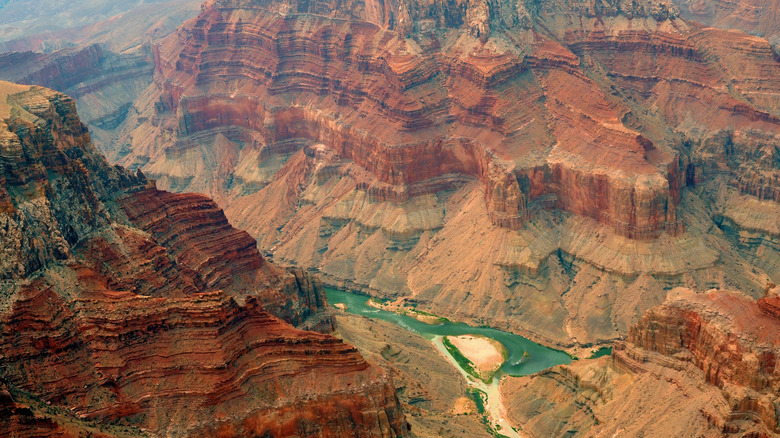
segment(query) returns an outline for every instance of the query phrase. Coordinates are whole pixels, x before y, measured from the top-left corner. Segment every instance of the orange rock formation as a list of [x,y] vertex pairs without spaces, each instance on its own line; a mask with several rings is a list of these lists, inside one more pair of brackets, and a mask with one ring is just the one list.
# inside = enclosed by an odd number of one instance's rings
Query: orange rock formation
[[[732,435],[770,437],[779,434],[778,401],[780,397],[780,369],[777,365],[780,352],[780,320],[776,311],[779,298],[775,296],[755,300],[740,293],[717,291],[698,293],[680,289],[673,291],[663,305],[651,309],[633,329],[627,341],[616,344],[611,357],[554,368],[529,378],[515,379],[502,383],[502,390],[509,399],[510,415],[533,436],[602,436],[617,433],[623,436],[671,435],[676,436],[719,436]],[[542,395],[552,402],[538,409]]]
[[[112,161],[143,170],[167,190],[207,193],[225,210],[228,218],[258,240],[263,252],[281,263],[318,271],[328,283],[377,295],[411,297],[424,309],[479,324],[486,323],[559,345],[586,344],[619,338],[674,287],[739,289],[757,298],[768,281],[780,282],[780,197],[776,147],[780,134],[778,95],[780,68],[774,36],[744,19],[746,33],[712,28],[688,19],[695,0],[435,2],[402,0],[388,3],[339,1],[298,2],[221,0],[206,3],[200,15],[163,40],[118,54],[86,45],[50,54],[8,54],[0,75],[30,70],[25,80],[66,82],[86,112],[96,141]],[[750,9],[751,1],[707,3],[721,9]],[[132,82],[115,80],[135,71]],[[704,23],[732,26],[699,17]]]

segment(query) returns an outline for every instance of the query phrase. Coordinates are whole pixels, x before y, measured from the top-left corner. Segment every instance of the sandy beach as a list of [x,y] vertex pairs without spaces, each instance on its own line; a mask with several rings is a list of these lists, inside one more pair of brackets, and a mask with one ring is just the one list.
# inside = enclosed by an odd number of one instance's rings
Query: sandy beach
[[402,315],[406,315],[428,324],[436,324],[442,322],[443,318],[438,316],[419,311],[407,305],[405,299],[399,299],[395,301],[385,302],[380,302],[371,298],[367,301],[368,306],[383,310],[394,312]]
[[503,345],[497,341],[482,336],[470,335],[464,335],[460,336],[448,336],[447,339],[467,358],[472,362],[481,376],[489,377],[498,370],[505,360],[506,355]]

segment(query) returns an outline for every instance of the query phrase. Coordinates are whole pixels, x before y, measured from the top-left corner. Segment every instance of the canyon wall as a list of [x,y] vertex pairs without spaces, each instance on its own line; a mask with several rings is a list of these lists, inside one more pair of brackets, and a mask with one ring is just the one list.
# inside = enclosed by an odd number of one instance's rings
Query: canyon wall
[[[259,167],[265,154],[290,154],[291,141],[325,144],[341,159],[349,160],[367,171],[368,184],[387,184],[399,188],[452,174],[474,177],[484,184],[489,214],[495,224],[517,229],[528,220],[527,203],[543,195],[554,195],[557,208],[604,222],[630,238],[651,239],[666,229],[674,234],[683,230],[676,218],[682,164],[676,152],[663,142],[659,145],[619,122],[627,108],[602,96],[597,86],[580,72],[574,55],[561,66],[551,60],[568,52],[530,30],[518,30],[531,39],[530,44],[503,49],[465,36],[458,42],[444,48],[436,35],[423,34],[416,43],[402,39],[397,33],[360,22],[335,23],[315,15],[296,15],[293,20],[258,7],[219,2],[206,5],[201,16],[158,49],[157,99],[151,113],[140,116],[147,121],[124,138],[131,142],[129,158],[108,153],[127,165],[149,164],[143,168],[165,186],[181,190],[205,190],[227,195],[223,180],[211,181],[210,170],[234,175],[233,183],[262,183],[268,180],[248,181],[237,169]],[[551,98],[564,90],[547,86],[542,77],[548,74],[575,82],[601,96],[577,109],[539,101],[543,96]],[[529,110],[543,111],[556,128],[546,133],[546,120],[530,120]],[[210,158],[198,150],[213,141],[224,142],[211,147]],[[141,129],[155,131],[159,134],[137,140]],[[519,96],[518,86],[533,90],[530,97]],[[232,83],[226,93],[220,85],[226,76]],[[308,28],[304,33],[288,30],[288,26]],[[284,101],[291,96],[299,102],[290,106]],[[160,145],[160,139],[170,138],[173,143]]]
[[673,291],[663,305],[652,308],[632,330],[628,340],[615,344],[611,357],[584,361],[570,366],[559,366],[530,377],[502,381],[502,393],[509,402],[509,416],[531,436],[603,436],[617,433],[623,436],[671,435],[676,436],[776,436],[780,431],[778,412],[780,369],[776,364],[780,351],[780,321],[777,310],[780,289],[757,301],[738,292],[710,291],[702,294],[680,288]]
[[680,18],[678,8],[669,1],[427,3],[263,2],[223,0],[205,3],[200,15],[152,47],[155,77],[107,142],[98,142],[111,160],[141,170],[169,191],[206,193],[225,209],[227,217],[258,239],[262,252],[280,263],[317,271],[328,284],[384,297],[407,296],[425,310],[477,324],[488,324],[560,346],[585,345],[623,338],[646,310],[662,302],[672,287],[737,288],[757,298],[768,281],[780,282],[779,181],[775,145],[780,137],[779,64],[772,44],[764,38],[711,28]]
[[170,34],[183,22],[197,15],[200,9],[200,0],[120,2],[109,0],[91,1],[87,6],[42,1],[33,6],[27,2],[6,2],[0,9],[0,79],[22,84],[38,85],[65,93],[75,99],[81,120],[87,125],[96,144],[105,144],[110,142],[118,126],[132,109],[132,104],[152,81],[154,60],[150,42]]
[[330,332],[333,326],[321,285],[304,272],[276,267],[262,258],[249,234],[232,228],[219,207],[202,195],[179,195],[157,190],[142,174],[109,165],[93,146],[87,131],[76,114],[74,100],[50,90],[1,82],[0,87],[0,157],[3,172],[0,176],[0,249],[3,255],[0,267],[0,409],[12,420],[0,424],[1,435],[36,436],[206,436],[405,436],[409,431],[388,373],[366,362],[356,349],[327,334],[303,331],[289,324]]

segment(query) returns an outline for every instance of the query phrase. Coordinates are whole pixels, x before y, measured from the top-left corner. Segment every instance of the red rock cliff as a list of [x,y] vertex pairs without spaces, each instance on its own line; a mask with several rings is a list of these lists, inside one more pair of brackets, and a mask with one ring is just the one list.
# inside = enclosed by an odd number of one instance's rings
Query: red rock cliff
[[776,366],[780,352],[780,320],[775,312],[779,298],[763,298],[757,302],[743,295],[724,292],[712,292],[700,295],[681,292],[669,298],[664,305],[651,309],[632,330],[628,341],[638,347],[670,356],[685,352],[693,364],[704,371],[707,382],[720,387],[734,384],[774,395],[775,399],[780,393],[780,369]]
[[545,342],[588,343],[623,337],[647,309],[663,301],[667,291],[683,283],[699,289],[736,287],[756,297],[767,280],[777,281],[778,180],[776,145],[780,138],[779,87],[780,64],[770,41],[746,33],[710,28],[681,18],[671,1],[424,2],[406,1],[383,3],[339,1],[300,2],[223,0],[205,4],[200,16],[154,47],[155,79],[107,147],[110,159],[141,168],[164,189],[207,193],[278,262],[318,271],[329,283],[380,295],[412,297],[429,311],[532,335]]
[[4,317],[2,347],[4,378],[19,388],[38,393],[44,401],[66,407],[80,418],[136,425],[156,433],[181,436],[217,433],[229,436],[263,435],[278,436],[362,436],[400,433],[404,423],[393,387],[386,376],[364,361],[356,349],[330,336],[295,330],[263,311],[254,297],[241,307],[221,293],[195,294],[185,298],[155,298],[107,290],[101,279],[88,269],[75,266],[82,295],[68,306],[48,285],[35,283],[24,290],[10,313]]
[[616,433],[622,436],[744,436],[771,437],[779,434],[780,369],[777,358],[780,353],[780,320],[775,312],[779,297],[768,297],[757,301],[740,293],[714,290],[700,294],[686,289],[674,289],[664,304],[650,309],[632,330],[628,340],[616,343],[611,356],[552,368],[535,376],[502,382],[502,394],[509,403],[510,416],[532,436],[610,436]]
[[769,436],[780,433],[780,418],[778,414],[780,395],[780,322],[777,311],[778,297],[767,297],[757,301],[738,293],[712,291],[700,295],[689,291],[679,291],[669,297],[664,305],[651,309],[637,326],[632,329],[628,342],[644,350],[660,353],[674,360],[689,362],[703,371],[706,382],[721,389],[733,410],[733,427],[740,423],[758,431],[758,436]]
[[[666,137],[625,123],[630,106],[611,97],[581,69],[579,60],[571,51],[513,19],[496,27],[495,40],[486,42],[464,36],[454,43],[457,33],[469,20],[447,9],[424,13],[433,4],[387,5],[377,20],[368,4],[351,8],[341,3],[322,8],[335,11],[339,20],[324,17],[315,4],[299,5],[296,14],[284,15],[278,12],[296,10],[295,4],[218,1],[207,3],[201,15],[157,48],[157,67],[154,108],[147,105],[139,122],[154,135],[131,141],[132,153],[122,162],[141,165],[167,188],[179,190],[205,187],[218,197],[231,191],[205,172],[210,166],[235,184],[250,183],[239,170],[247,156],[288,154],[293,141],[321,143],[369,172],[364,185],[388,185],[423,195],[414,185],[455,173],[481,179],[493,223],[517,229],[528,219],[528,203],[548,193],[556,197],[555,207],[602,221],[633,238],[652,239],[666,229],[676,234],[683,230],[675,215],[684,164]],[[441,35],[420,31],[410,41],[399,36],[400,20],[393,11],[408,9],[445,29]],[[215,145],[216,161],[200,157],[199,147],[219,138],[229,140]],[[661,2],[647,2],[631,13],[648,15],[652,9],[664,21],[675,15],[650,7]],[[608,15],[626,14],[622,6],[609,6]],[[523,42],[510,39],[507,28],[522,34]],[[481,6],[463,5],[467,16]]]
[[408,430],[389,376],[363,359],[356,349],[328,335],[298,330],[270,313],[301,325],[330,330],[330,318],[321,312],[326,303],[317,282],[300,271],[286,271],[263,261],[251,237],[233,228],[212,201],[200,195],[175,195],[152,188],[142,174],[132,175],[119,167],[109,167],[94,147],[78,118],[72,100],[51,90],[0,83],[0,157],[2,161],[0,229],[4,291],[0,305],[0,408],[11,420],[0,423],[0,435],[35,436],[80,436],[100,430],[99,436],[132,436],[147,433],[170,436],[404,436]]

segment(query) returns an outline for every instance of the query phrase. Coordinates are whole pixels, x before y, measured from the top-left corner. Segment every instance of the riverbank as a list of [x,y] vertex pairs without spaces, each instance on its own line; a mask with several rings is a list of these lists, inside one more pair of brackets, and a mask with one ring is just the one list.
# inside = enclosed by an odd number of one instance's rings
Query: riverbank
[[564,352],[540,345],[518,335],[486,327],[473,327],[465,324],[444,319],[437,319],[435,324],[431,324],[426,321],[422,321],[413,315],[385,310],[383,306],[378,306],[376,300],[369,301],[369,297],[352,293],[330,289],[326,289],[328,300],[334,307],[343,305],[347,306],[347,312],[391,322],[415,333],[420,334],[429,340],[436,336],[459,336],[463,335],[480,336],[491,339],[502,345],[506,352],[506,359],[501,366],[500,371],[505,374],[515,376],[521,376],[535,373],[556,365],[570,363],[572,358]]
[[338,329],[333,334],[356,347],[368,360],[392,371],[394,383],[399,390],[398,395],[412,429],[412,436],[419,438],[496,438],[487,429],[472,400],[466,397],[468,388],[465,380],[444,356],[440,354],[430,340],[392,323],[337,310],[335,314]]
[[[417,309],[415,302],[403,297],[392,300],[385,300],[378,298],[366,296],[366,304],[370,307],[381,310],[395,313],[399,315],[408,316],[427,324],[440,324],[452,321],[446,317],[433,314]],[[602,356],[607,352],[611,352],[611,343],[605,345],[595,346],[580,345],[558,348],[541,343],[540,345],[565,353],[573,360],[584,358],[594,358]],[[333,305],[341,310],[347,310],[346,305],[342,303],[336,303]],[[501,343],[495,342],[495,346],[506,355],[506,351]],[[488,375],[492,372],[488,370],[476,370],[483,376]],[[478,356],[484,353],[475,351],[473,354]],[[505,355],[503,362],[507,360]],[[470,347],[463,346],[468,350]],[[486,380],[490,377],[484,377]],[[361,296],[361,294],[354,294]],[[462,349],[456,345],[457,348]]]
[[422,311],[418,310],[412,305],[402,298],[394,301],[383,301],[373,298],[369,298],[367,304],[371,307],[412,317],[422,322],[429,324],[438,324],[448,321],[447,318],[442,317]]
[[[518,335],[486,327],[475,327],[437,317],[435,324],[426,323],[410,313],[386,310],[386,304],[362,295],[327,288],[328,300],[335,307],[346,308],[349,313],[392,323],[414,335],[418,335],[427,340],[441,355],[435,354],[415,367],[415,373],[421,374],[438,359],[463,376],[467,386],[450,405],[448,413],[468,411],[462,399],[455,407],[456,400],[466,394],[473,400],[478,411],[476,415],[492,436],[517,438],[522,436],[507,419],[498,384],[504,375],[521,376],[532,374],[556,365],[570,363],[572,358],[564,352],[545,347]],[[495,372],[496,377],[483,381],[479,375],[473,376],[466,372],[444,345],[443,337],[463,337],[463,346],[475,360],[481,360],[485,349],[499,350],[500,366]],[[383,350],[380,357],[390,360],[399,357],[399,363],[407,359],[402,358],[405,348]],[[453,351],[458,351],[463,363],[472,363],[453,344]],[[485,347],[484,341],[475,341],[479,338],[490,339]],[[477,436],[465,432],[456,436]],[[347,327],[340,325],[340,331],[346,331]],[[496,360],[495,353],[491,353],[492,361]],[[448,384],[454,383],[451,379]],[[456,415],[451,418],[460,418]]]

